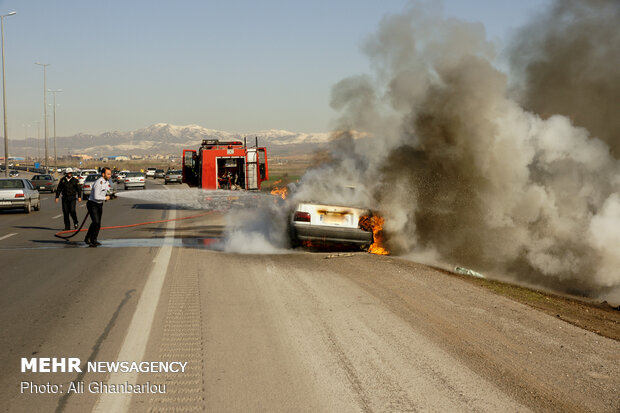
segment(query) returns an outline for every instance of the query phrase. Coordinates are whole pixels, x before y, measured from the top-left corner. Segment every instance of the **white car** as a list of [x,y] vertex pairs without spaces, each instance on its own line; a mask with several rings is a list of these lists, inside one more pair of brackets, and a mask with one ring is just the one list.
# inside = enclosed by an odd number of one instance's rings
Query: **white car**
[[26,213],[30,213],[32,208],[39,212],[41,204],[39,192],[34,187],[28,179],[20,178],[2,178],[0,181],[0,209],[23,208]]
[[86,176],[93,174],[95,174],[96,175],[100,173],[97,170],[93,169],[83,169],[77,177],[79,182],[79,185],[83,185],[85,180]]
[[124,189],[126,190],[130,188],[140,188],[145,189],[145,184],[146,178],[144,173],[140,172],[128,172],[123,180],[124,184]]
[[116,174],[116,182],[119,183],[124,182],[124,180],[127,174],[127,173],[131,172],[128,170],[122,170]]
[[155,177],[155,175],[157,168],[148,167],[146,173],[146,177],[153,178]]
[[291,214],[289,225],[292,244],[297,245],[305,241],[313,243],[326,244],[347,244],[358,245],[362,247],[368,246],[373,243],[373,234],[371,230],[363,229],[360,224],[360,219],[372,216],[372,212],[368,209],[345,206],[319,204],[315,203],[299,203]]

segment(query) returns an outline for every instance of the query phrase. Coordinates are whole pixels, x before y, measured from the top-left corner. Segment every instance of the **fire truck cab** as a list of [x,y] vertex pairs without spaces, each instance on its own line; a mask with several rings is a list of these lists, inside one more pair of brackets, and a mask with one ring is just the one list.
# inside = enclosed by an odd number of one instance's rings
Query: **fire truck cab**
[[268,180],[268,168],[266,148],[258,146],[257,140],[255,147],[248,147],[247,142],[233,141],[203,140],[202,144],[198,150],[183,150],[182,171],[182,181],[190,186],[199,187],[205,189],[254,190],[260,190],[262,181]]

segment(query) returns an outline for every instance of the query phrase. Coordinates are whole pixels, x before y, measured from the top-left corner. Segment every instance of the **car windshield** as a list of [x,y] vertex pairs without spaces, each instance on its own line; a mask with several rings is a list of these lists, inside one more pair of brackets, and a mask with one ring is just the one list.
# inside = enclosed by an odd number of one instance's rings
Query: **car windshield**
[[50,175],[36,175],[31,179],[34,180],[50,180],[52,179]]
[[164,172],[163,169],[157,169],[156,171],[157,173],[161,173]]
[[0,180],[0,189],[17,189],[24,188],[24,184],[22,180],[16,179],[12,180],[8,180],[4,179],[6,180]]
[[139,172],[130,172],[126,174],[126,177],[144,177],[144,174]]
[[181,173],[181,171],[179,170],[172,170],[167,173],[170,175],[180,175]]
[[97,180],[99,176],[94,174],[86,176],[85,182],[87,182],[96,181]]

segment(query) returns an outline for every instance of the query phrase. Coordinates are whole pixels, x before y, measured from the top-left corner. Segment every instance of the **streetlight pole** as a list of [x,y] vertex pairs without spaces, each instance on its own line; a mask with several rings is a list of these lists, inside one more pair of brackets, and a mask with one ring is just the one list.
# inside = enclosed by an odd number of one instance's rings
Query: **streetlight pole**
[[40,145],[40,121],[37,121],[37,154],[39,166],[40,167],[41,160]]
[[5,157],[5,176],[9,178],[9,166],[8,137],[7,117],[6,98],[5,66],[5,60],[4,37],[4,17],[14,15],[17,13],[14,11],[7,14],[0,16],[1,44],[2,42],[2,70],[3,92],[3,104],[4,126],[4,135]]
[[[30,125],[28,124],[23,124],[24,128],[25,128],[24,141],[26,144],[28,140],[28,129]],[[31,157],[34,159],[34,156]]]
[[47,113],[47,99],[46,76],[46,68],[51,64],[46,64],[35,62],[35,64],[43,67],[44,79],[44,87],[43,91],[44,103],[44,126],[45,148],[45,173],[48,173],[48,136]]
[[57,89],[53,90],[48,88],[48,92],[53,93],[53,126],[54,140],[53,138],[54,146],[54,167],[55,169],[54,174],[57,175],[58,168],[57,165],[57,161],[56,140],[56,93],[64,91],[61,89]]

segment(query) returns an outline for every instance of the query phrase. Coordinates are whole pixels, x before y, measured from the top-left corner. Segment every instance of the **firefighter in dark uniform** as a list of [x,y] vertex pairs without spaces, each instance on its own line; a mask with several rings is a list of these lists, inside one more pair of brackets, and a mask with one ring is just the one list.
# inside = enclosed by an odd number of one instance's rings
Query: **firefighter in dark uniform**
[[55,201],[58,204],[60,194],[62,194],[62,208],[64,219],[64,230],[70,230],[70,215],[74,224],[74,228],[78,228],[78,220],[76,212],[76,200],[81,202],[81,190],[78,179],[74,177],[72,168],[67,168],[65,171],[65,176],[60,181],[57,187]]

